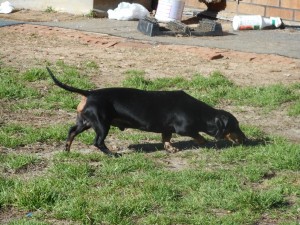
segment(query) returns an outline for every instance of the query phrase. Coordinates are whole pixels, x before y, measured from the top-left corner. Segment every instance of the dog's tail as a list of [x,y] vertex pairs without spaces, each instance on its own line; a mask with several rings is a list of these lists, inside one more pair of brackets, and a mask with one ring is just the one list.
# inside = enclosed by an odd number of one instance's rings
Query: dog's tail
[[47,70],[53,80],[56,85],[68,91],[72,92],[77,93],[79,94],[87,97],[90,93],[90,91],[86,90],[79,89],[74,87],[69,86],[59,81],[54,75],[51,70],[47,67],[46,68]]

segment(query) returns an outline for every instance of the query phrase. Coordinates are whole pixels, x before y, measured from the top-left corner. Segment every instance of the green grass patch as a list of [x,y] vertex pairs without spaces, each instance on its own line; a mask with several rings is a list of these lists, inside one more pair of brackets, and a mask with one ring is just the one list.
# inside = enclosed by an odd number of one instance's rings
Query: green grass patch
[[45,80],[50,77],[49,76],[47,72],[43,69],[37,68],[32,68],[34,69],[29,69],[29,70],[22,74],[22,79],[25,81],[34,82],[40,80]]
[[290,107],[289,111],[289,115],[292,116],[296,116],[300,115],[300,101],[297,101],[295,104]]
[[179,89],[184,90],[188,93],[197,98],[211,105],[215,105],[218,103],[227,95],[231,88],[234,88],[234,85],[219,72],[214,72],[208,77],[201,76],[200,74],[196,74],[192,79],[188,80],[184,78],[180,77],[170,78],[159,78],[152,80],[145,79],[143,71],[130,70],[126,72],[127,78],[123,82],[123,86],[128,87],[136,88],[144,90],[175,90]]
[[16,154],[13,153],[9,154],[0,154],[1,158],[0,159],[1,166],[5,168],[6,169],[13,170],[15,171],[23,168],[31,164],[34,164],[38,162],[38,157],[34,156],[36,155],[24,154]]
[[64,140],[66,138],[67,134],[68,127],[65,125],[49,125],[49,127],[40,128],[36,128],[28,125],[12,124],[7,124],[0,127],[0,141],[2,146],[10,148],[15,148],[17,147],[35,143],[37,142],[58,141]]
[[[276,108],[286,103],[290,103],[291,106],[288,112],[290,116],[295,116],[299,115],[299,100],[300,98],[298,85],[286,86],[279,84],[262,87],[239,87],[232,83],[219,72],[212,73],[208,78],[197,74],[190,79],[186,79],[182,77],[166,78],[158,78],[153,80],[145,79],[145,71],[130,70],[125,73],[127,77],[123,82],[123,86],[136,88],[146,90],[184,90],[196,98],[205,102],[210,105],[215,106],[223,101],[228,101],[234,104],[258,107],[263,108],[268,111]],[[1,81],[0,92],[0,98],[9,99],[24,99],[13,106],[13,110],[38,108],[47,109],[60,109],[71,110],[75,109],[79,101],[77,96],[60,88],[56,87],[50,79],[45,69],[33,68],[22,73],[10,68],[0,68]],[[91,83],[88,78],[79,74],[78,70],[74,67],[67,65],[62,61],[57,61],[56,66],[63,72],[58,72],[54,67],[54,72],[61,81],[69,85],[83,89],[92,89],[96,87]],[[43,91],[38,84],[45,81],[47,80],[49,88],[47,92]],[[86,69],[97,69],[97,64],[91,61],[86,63]],[[32,84],[37,86],[37,88],[31,88]]]
[[39,92],[35,89],[31,87],[27,87],[25,82],[22,81],[22,75],[19,74],[19,72],[13,69],[9,68],[4,68],[0,67],[0,81],[1,79],[0,86],[0,99],[17,99],[32,98],[36,98],[40,97],[40,96]]
[[[58,220],[66,220],[84,224],[93,221],[93,223],[122,224],[198,224],[208,223],[219,224],[250,224],[257,223],[267,212],[275,221],[293,222],[297,214],[296,208],[300,206],[299,195],[299,176],[296,172],[299,168],[297,163],[290,164],[292,158],[299,162],[299,157],[291,152],[296,152],[298,145],[292,146],[286,142],[277,139],[273,139],[268,145],[230,147],[222,152],[211,149],[201,149],[197,152],[191,153],[193,157],[188,168],[174,171],[168,169],[168,164],[162,163],[164,158],[169,157],[164,154],[149,155],[144,153],[133,153],[116,159],[107,157],[102,154],[83,154],[78,152],[64,153],[59,153],[55,155],[49,169],[44,175],[26,180],[10,180],[6,178],[0,179],[1,187],[2,205],[15,207],[33,212],[34,219],[40,222],[46,222],[49,217]],[[278,211],[285,212],[285,217],[281,220],[281,214],[276,215]],[[293,197],[293,204],[288,200]],[[286,149],[294,149],[287,152]],[[7,157],[4,161],[10,161]]]
[[290,115],[299,115],[298,104],[300,97],[297,93],[298,85],[286,86],[279,84],[262,87],[239,87],[231,82],[219,72],[214,72],[208,77],[201,76],[200,74],[196,74],[192,79],[188,80],[182,77],[168,78],[158,78],[153,80],[145,79],[145,71],[130,70],[126,72],[127,77],[123,82],[124,87],[131,87],[146,90],[167,90],[182,89],[196,98],[209,104],[214,106],[225,100],[232,102],[237,105],[244,105],[257,107],[261,107],[267,110],[271,110],[282,105],[282,104],[290,102],[296,102],[296,105],[291,107],[290,112],[289,110]]
[[285,103],[293,101],[297,99],[298,99],[291,87],[287,87],[282,85],[276,84],[278,85],[273,85],[265,87],[249,87],[237,89],[234,93],[230,93],[230,94],[229,98],[234,100],[239,104],[244,105],[248,105],[262,107],[272,109],[281,105]]
[[47,7],[44,11],[47,13],[55,13],[56,12],[54,8],[51,6],[47,6]]
[[39,222],[38,220],[34,219],[29,219],[31,220],[25,219],[18,219],[16,220],[10,221],[10,222],[6,224],[8,225],[49,225],[52,223],[44,222]]
[[[77,107],[79,100],[76,94],[68,92],[54,85],[54,84],[45,68],[33,68],[21,73],[13,69],[7,68],[0,68],[0,76],[1,80],[0,87],[0,98],[13,100],[22,99],[22,101],[16,102],[12,107],[13,110],[24,109],[58,109],[73,110]],[[81,76],[75,67],[69,66],[58,60],[56,67],[63,71],[61,72],[55,72],[57,71],[54,67],[53,71],[61,81],[69,85],[83,89],[92,89],[96,86],[90,82],[88,78]],[[91,69],[95,69],[96,65],[91,62],[86,65]],[[47,85],[49,87],[46,92],[43,87]]]

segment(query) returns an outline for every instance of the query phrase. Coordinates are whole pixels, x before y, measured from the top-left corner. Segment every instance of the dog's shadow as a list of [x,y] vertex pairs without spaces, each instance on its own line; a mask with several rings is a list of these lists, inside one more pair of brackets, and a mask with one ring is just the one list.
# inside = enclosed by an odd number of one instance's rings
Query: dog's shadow
[[[196,144],[194,141],[190,140],[188,141],[180,141],[172,143],[173,146],[181,150],[181,151],[188,150],[203,148],[209,149],[220,150],[220,151],[237,145],[225,140],[212,141],[208,141],[208,142],[202,145]],[[162,143],[144,143],[142,144],[133,144],[128,146],[128,148],[134,151],[140,152],[144,152],[149,153],[164,150],[164,147]],[[248,146],[255,146],[266,145],[268,141],[269,140],[263,139],[258,139],[254,140],[247,140],[244,144],[243,142],[243,146],[247,147]]]

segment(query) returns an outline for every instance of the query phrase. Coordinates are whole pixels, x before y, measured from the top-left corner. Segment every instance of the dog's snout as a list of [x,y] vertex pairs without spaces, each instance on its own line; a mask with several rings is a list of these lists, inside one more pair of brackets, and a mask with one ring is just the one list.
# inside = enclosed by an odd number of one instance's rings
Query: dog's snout
[[228,133],[229,134],[225,135],[225,138],[230,141],[237,144],[242,144],[246,142],[248,140],[244,133],[242,131],[240,132],[236,132],[238,133],[234,132]]

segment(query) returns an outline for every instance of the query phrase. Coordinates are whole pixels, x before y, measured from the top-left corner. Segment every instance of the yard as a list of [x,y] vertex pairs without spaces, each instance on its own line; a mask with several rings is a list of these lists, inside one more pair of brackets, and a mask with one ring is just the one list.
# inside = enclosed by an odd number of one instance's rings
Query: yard
[[[300,60],[281,56],[239,52],[221,49],[211,49],[202,47],[152,44],[105,35],[43,26],[25,24],[0,28],[0,224],[296,224],[300,223],[300,84],[299,80]],[[94,133],[86,132],[75,140],[69,154],[63,152],[67,131],[76,120],[76,109],[81,97],[66,92],[56,87],[46,72],[45,66],[50,67],[57,76],[65,82],[74,86],[88,89],[118,86],[134,87],[149,90],[182,90],[211,105],[231,112],[237,117],[243,130],[250,140],[246,145],[237,146],[225,141],[217,141],[207,136],[208,144],[199,147],[188,138],[174,135],[173,141],[182,151],[170,155],[164,151],[158,134],[147,133],[129,129],[122,132],[116,128],[112,128],[106,142],[112,150],[124,153],[121,158],[109,158],[92,146]],[[39,14],[43,20],[54,19],[44,12]],[[55,14],[60,19],[65,20],[78,18]]]

